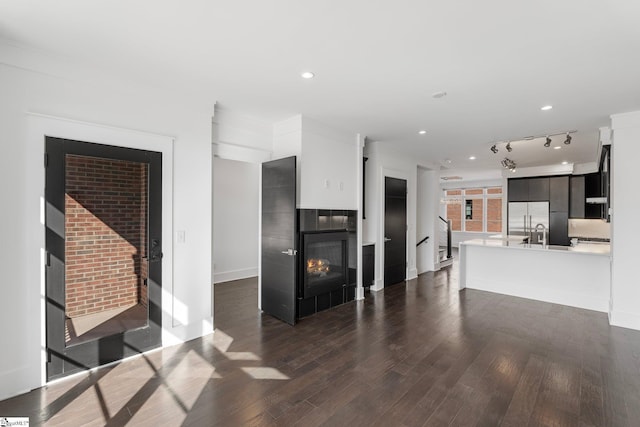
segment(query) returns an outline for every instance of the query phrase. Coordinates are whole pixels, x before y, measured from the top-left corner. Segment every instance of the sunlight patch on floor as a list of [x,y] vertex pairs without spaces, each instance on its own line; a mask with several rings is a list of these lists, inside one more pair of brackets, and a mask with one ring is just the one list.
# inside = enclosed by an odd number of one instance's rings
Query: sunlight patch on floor
[[251,352],[227,352],[223,354],[229,359],[234,360],[256,361],[260,360],[260,357],[259,357],[255,354]]
[[289,380],[290,378],[286,375],[282,373],[278,370],[274,368],[266,367],[242,367],[241,369],[250,376],[255,379],[262,380]]

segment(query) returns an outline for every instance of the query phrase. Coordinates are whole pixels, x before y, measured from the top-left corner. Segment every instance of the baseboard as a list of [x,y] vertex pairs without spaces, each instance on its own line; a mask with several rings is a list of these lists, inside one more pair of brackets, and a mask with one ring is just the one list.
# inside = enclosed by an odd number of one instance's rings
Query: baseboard
[[213,317],[209,317],[199,321],[195,321],[187,325],[180,325],[173,327],[162,328],[162,347],[167,347],[183,343],[187,341],[205,336],[212,333],[214,329],[213,324]]
[[251,277],[254,277],[258,275],[258,268],[256,267],[254,268],[242,269],[223,272],[214,272],[214,283],[221,283],[230,281],[243,279]]
[[[0,388],[0,401],[6,399],[25,393],[40,386],[36,377],[34,379],[33,370],[28,367],[21,367],[21,368],[8,371],[0,372],[0,384],[3,384]],[[9,414],[1,414],[5,416]]]
[[416,268],[411,268],[413,269],[409,269],[408,274],[408,276],[406,280],[410,280],[414,279],[418,277],[417,270]]
[[632,313],[617,311],[612,310],[609,314],[609,321],[610,325],[615,326],[636,330],[640,330],[640,314]]
[[373,281],[375,282],[374,283],[370,288],[371,291],[376,291],[376,292],[381,290],[384,289],[384,283],[382,279],[377,279]]

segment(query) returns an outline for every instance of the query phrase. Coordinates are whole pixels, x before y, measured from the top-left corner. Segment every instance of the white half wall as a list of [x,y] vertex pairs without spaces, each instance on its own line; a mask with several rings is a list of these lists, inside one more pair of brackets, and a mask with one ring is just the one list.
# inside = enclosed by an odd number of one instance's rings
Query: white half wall
[[[0,263],[4,286],[0,286],[0,299],[3,303],[3,319],[12,325],[0,330],[0,342],[12,351],[0,352],[0,400],[38,387],[44,383],[44,362],[41,358],[45,324],[42,309],[43,253],[44,231],[41,203],[44,190],[44,133],[50,134],[51,127],[33,122],[32,117],[47,117],[59,126],[56,136],[120,145],[137,144],[144,140],[146,148],[164,152],[165,169],[172,171],[172,179],[166,176],[163,183],[173,196],[166,217],[169,234],[164,237],[166,276],[163,281],[163,346],[209,334],[213,329],[211,255],[211,191],[212,187],[211,124],[214,104],[135,84],[104,80],[96,74],[85,78],[64,72],[69,67],[48,68],[51,58],[41,61],[33,53],[0,46],[3,62],[0,67],[0,143],[3,149],[0,172],[2,200],[11,200],[12,209],[0,209],[3,237],[12,244],[2,245]],[[186,242],[172,245],[171,229],[185,231]],[[161,141],[174,140],[173,146],[153,140],[154,135]]]
[[260,165],[256,164],[218,158],[213,160],[214,186],[213,192],[214,202],[213,239],[214,283],[222,282],[256,276],[258,272],[258,256],[259,248],[258,244],[259,202],[259,181]]

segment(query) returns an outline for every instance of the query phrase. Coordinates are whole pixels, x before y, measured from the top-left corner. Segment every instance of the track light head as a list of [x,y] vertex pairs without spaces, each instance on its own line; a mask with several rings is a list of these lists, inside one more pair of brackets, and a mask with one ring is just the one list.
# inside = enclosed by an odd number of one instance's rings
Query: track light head
[[511,172],[515,172],[516,167],[516,163],[512,160],[508,158],[505,157],[501,162],[501,164],[505,169],[509,169]]
[[566,135],[566,140],[565,138],[564,144],[568,145],[571,144],[572,137],[571,136],[568,132]]
[[510,144],[510,143],[511,142],[507,143],[506,147],[505,147],[508,152],[512,152],[512,148]]
[[495,144],[489,149],[494,153],[494,154],[498,152],[498,150]]
[[550,137],[548,135],[546,138],[546,142],[544,143],[544,147],[550,147],[552,141]]

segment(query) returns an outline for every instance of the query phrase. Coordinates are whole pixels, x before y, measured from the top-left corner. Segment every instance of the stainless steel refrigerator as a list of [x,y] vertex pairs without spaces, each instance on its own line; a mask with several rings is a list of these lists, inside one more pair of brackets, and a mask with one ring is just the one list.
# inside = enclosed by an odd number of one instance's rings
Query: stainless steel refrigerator
[[536,232],[536,225],[541,224],[546,228],[546,240],[548,243],[549,229],[549,202],[510,202],[508,205],[508,235],[521,236],[529,237],[529,243],[542,243],[542,230],[540,226]]

